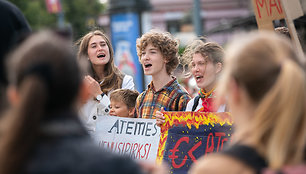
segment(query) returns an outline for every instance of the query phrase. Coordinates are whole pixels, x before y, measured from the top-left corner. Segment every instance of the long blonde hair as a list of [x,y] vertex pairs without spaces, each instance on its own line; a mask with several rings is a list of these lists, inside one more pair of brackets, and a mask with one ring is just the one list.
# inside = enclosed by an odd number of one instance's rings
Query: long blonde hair
[[[300,60],[288,40],[272,33],[253,33],[236,40],[228,49],[226,59],[223,83],[228,83],[230,78],[234,79],[238,85],[243,87],[246,91],[251,99],[257,106],[255,113],[252,117],[248,127],[250,132],[248,138],[258,152],[268,161],[269,167],[277,169],[285,165],[302,163],[305,156],[304,152],[306,139],[306,81],[305,72],[298,60]],[[226,91],[225,87],[222,91]]]
[[[79,47],[78,54],[78,59],[81,60],[88,60],[90,65],[90,68],[89,73],[96,81],[101,82],[103,83],[101,85],[100,83],[101,90],[105,93],[107,93],[112,90],[116,89],[120,89],[122,85],[123,77],[124,76],[120,71],[114,64],[114,52],[111,44],[108,38],[104,33],[99,30],[95,30],[88,33],[77,41],[76,43]],[[110,55],[110,59],[108,63],[106,65],[104,71],[104,79],[99,79],[97,74],[96,73],[93,69],[91,62],[88,59],[88,48],[90,39],[96,35],[100,36],[104,39],[108,46]]]

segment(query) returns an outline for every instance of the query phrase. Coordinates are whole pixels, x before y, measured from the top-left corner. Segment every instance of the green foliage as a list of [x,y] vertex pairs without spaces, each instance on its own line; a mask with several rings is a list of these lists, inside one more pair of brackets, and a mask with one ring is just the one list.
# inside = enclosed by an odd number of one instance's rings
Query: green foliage
[[185,51],[185,47],[179,47],[179,51],[178,52],[179,56],[182,56],[184,51]]
[[66,12],[65,15],[66,20],[68,20],[72,26],[72,27],[74,31],[74,37],[79,38],[90,30],[90,28],[97,25],[95,22],[97,19],[99,14],[101,14],[104,9],[102,4],[97,0],[62,0],[63,6],[64,11]]
[[[105,8],[98,0],[61,0],[65,19],[65,25],[70,27],[71,25],[75,40],[89,31],[92,26],[96,26],[97,25],[95,21],[97,20],[98,16],[102,13]],[[47,11],[45,0],[9,0],[19,8],[23,12],[29,23],[34,31],[39,29],[46,28],[55,28],[57,25],[57,18],[58,18],[57,14],[52,14]]]

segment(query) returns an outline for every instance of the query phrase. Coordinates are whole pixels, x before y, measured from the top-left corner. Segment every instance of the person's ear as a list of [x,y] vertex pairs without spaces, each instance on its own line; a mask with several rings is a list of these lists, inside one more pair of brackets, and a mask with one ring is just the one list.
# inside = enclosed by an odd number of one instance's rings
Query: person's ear
[[135,108],[134,106],[133,108],[130,108],[128,109],[128,113],[130,118],[134,118]]
[[9,86],[7,90],[7,94],[8,100],[11,105],[16,105],[19,101],[19,92],[18,94],[17,90],[15,86]]
[[216,74],[219,74],[222,70],[223,67],[221,62],[219,62],[215,65],[216,67]]
[[85,80],[81,80],[83,81],[81,82],[79,91],[78,100],[79,100],[81,105],[85,104],[89,98],[90,97],[90,93],[88,83],[85,82]]
[[163,60],[166,65],[169,61],[168,62],[167,58],[163,57]]

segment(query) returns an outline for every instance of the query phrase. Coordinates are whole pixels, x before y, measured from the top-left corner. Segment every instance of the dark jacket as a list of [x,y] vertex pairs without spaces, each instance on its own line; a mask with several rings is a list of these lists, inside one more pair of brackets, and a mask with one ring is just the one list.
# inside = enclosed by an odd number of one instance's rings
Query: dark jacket
[[28,174],[97,174],[105,174],[109,173],[114,174],[136,174],[141,173],[139,166],[132,160],[126,157],[119,156],[103,150],[94,143],[85,130],[78,119],[77,115],[72,114],[72,115],[64,119],[54,119],[53,121],[49,121],[41,128],[42,132],[37,144],[33,149],[33,151],[30,155],[29,160],[25,167],[25,173]]

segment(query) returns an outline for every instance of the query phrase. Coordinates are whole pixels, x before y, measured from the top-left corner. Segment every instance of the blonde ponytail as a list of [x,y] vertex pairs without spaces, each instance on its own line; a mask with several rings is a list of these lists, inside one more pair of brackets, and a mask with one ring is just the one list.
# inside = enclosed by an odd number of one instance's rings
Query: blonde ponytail
[[259,152],[264,155],[269,162],[269,168],[277,169],[286,164],[295,164],[303,161],[306,138],[306,97],[305,74],[303,70],[296,63],[291,60],[287,60],[282,63],[280,73],[274,85],[265,96],[260,103],[256,111],[254,118],[253,131],[257,131],[252,135],[251,139],[255,142]]

